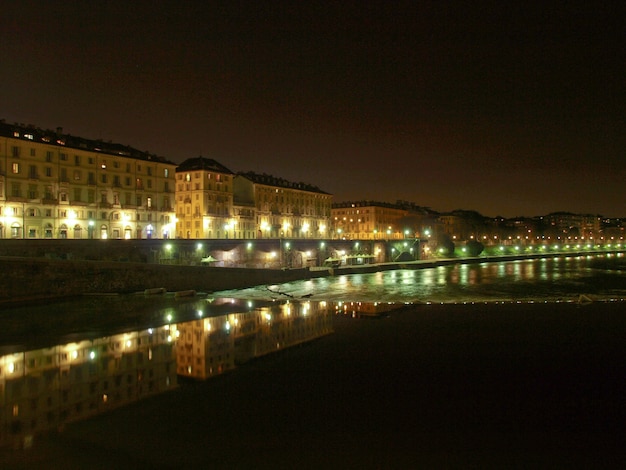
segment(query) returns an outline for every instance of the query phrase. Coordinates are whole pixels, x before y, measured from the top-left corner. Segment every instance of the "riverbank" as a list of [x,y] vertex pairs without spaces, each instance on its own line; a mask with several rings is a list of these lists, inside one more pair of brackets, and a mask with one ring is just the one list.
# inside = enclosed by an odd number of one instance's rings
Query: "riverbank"
[[624,251],[542,253],[494,256],[419,260],[410,262],[353,265],[334,268],[263,269],[257,268],[231,268],[200,266],[184,266],[123,262],[55,260],[36,258],[0,257],[0,269],[3,273],[3,281],[0,285],[0,307],[37,301],[48,301],[56,299],[70,298],[86,294],[130,293],[152,288],[162,288],[170,292],[194,290],[198,292],[212,292],[266,285],[282,284],[286,282],[344,274],[367,273],[400,269],[422,269],[455,264],[487,263],[519,260],[616,254]]
[[307,344],[259,359],[211,381],[185,384],[176,390],[89,420],[73,424],[19,452],[2,450],[0,467],[12,469],[145,468],[366,468],[622,468],[626,463],[626,410],[623,374],[626,364],[626,308],[623,303],[563,304],[506,304],[409,306],[378,319],[358,319],[342,315],[334,317],[334,333]]

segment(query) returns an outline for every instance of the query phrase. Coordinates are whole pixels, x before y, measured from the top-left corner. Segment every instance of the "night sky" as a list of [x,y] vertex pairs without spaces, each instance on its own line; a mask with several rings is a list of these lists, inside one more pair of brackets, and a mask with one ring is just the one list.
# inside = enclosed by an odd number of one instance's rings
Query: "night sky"
[[4,3],[0,12],[0,118],[89,138],[110,140],[154,153],[177,163],[199,155],[213,158],[234,171],[254,171],[312,184],[334,195],[335,202],[366,199],[390,202],[406,200],[440,211],[471,209],[488,216],[533,216],[558,211],[626,217],[625,52],[624,11],[619,2],[545,2],[297,1],[156,2],[138,1],[24,1]]

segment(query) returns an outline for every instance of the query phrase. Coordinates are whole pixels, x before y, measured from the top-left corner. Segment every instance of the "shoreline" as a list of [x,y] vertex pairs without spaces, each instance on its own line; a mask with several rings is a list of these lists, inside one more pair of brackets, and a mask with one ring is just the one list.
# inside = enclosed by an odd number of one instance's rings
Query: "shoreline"
[[293,281],[340,275],[377,272],[402,269],[424,269],[457,264],[492,263],[534,259],[622,254],[625,250],[607,250],[607,251],[543,253],[477,257],[436,259],[325,268],[272,269],[158,265],[141,263],[88,261],[54,260],[34,258],[0,257],[0,268],[6,274],[0,287],[0,309],[28,304],[77,298],[83,295],[127,294],[157,287],[171,292],[192,290],[209,293],[228,290],[243,289],[257,286],[280,284]]

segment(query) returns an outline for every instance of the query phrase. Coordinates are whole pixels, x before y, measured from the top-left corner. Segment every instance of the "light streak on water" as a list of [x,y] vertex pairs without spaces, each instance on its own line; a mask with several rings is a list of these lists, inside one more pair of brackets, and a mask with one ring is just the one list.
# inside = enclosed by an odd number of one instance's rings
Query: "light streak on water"
[[413,270],[382,271],[378,273],[339,275],[271,286],[261,286],[252,288],[219,292],[212,294],[216,296],[257,299],[309,297],[316,300],[339,301],[432,303],[499,301],[549,301],[577,299],[581,294],[592,295],[599,299],[626,297],[626,266],[622,258],[588,257],[573,258],[559,258],[492,263],[460,264]]

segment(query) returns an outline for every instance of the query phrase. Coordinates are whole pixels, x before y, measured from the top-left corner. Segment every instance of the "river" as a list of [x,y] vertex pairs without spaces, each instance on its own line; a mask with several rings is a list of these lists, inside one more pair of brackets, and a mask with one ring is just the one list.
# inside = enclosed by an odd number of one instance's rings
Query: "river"
[[[494,464],[498,466],[597,462],[597,455],[582,444],[591,442],[607,456],[613,457],[624,430],[623,382],[626,326],[626,260],[622,254],[452,265],[432,268],[345,275],[182,298],[138,295],[95,296],[52,304],[17,307],[0,311],[0,463],[3,468],[111,468],[168,468],[180,465],[223,468],[292,468],[289,462],[297,457],[302,468],[358,465],[363,468],[431,467]],[[88,447],[99,465],[82,451]],[[176,453],[185,446],[185,456]]]

